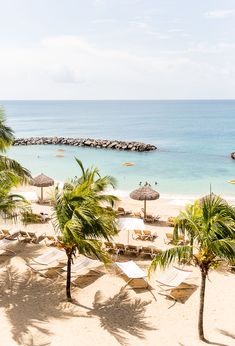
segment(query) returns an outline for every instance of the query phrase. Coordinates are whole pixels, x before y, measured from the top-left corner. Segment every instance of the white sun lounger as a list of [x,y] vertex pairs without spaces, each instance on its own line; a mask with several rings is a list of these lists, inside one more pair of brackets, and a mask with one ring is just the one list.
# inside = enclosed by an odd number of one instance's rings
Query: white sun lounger
[[38,264],[47,265],[48,265],[52,263],[66,258],[66,254],[65,251],[60,250],[56,248],[54,248],[44,254],[41,255],[34,259],[32,260]]
[[[160,274],[160,275],[156,280],[158,284],[160,289],[159,294],[167,296],[171,298],[176,302],[177,300],[171,293],[170,291],[174,288],[178,287],[185,280],[189,277],[192,272],[193,271],[185,270],[180,268],[174,267],[173,267],[169,269]],[[183,288],[182,286],[182,289],[186,289],[185,287]]]
[[[71,271],[72,275],[78,275],[83,273],[88,270],[95,270],[96,267],[101,265],[101,262],[98,260],[94,260],[84,256],[81,256],[75,260],[71,267]],[[67,266],[65,266],[64,268],[63,266],[63,271],[67,271]]]
[[147,278],[147,273],[146,273],[133,261],[128,261],[126,262],[115,262],[115,263],[118,267],[128,278],[129,279],[127,283],[124,287],[125,287],[132,282],[132,283],[131,287],[136,288],[146,288],[148,287],[148,283],[145,279]]
[[14,254],[16,253],[8,247],[17,243],[17,240],[11,240],[4,238],[0,240],[0,250],[7,251],[5,252],[10,252]]
[[61,250],[54,248],[39,256],[38,257],[33,259],[30,263],[26,264],[34,271],[38,273],[42,276],[48,278],[48,275],[46,275],[46,272],[53,269],[58,269],[58,262],[63,261],[66,259],[66,252]]

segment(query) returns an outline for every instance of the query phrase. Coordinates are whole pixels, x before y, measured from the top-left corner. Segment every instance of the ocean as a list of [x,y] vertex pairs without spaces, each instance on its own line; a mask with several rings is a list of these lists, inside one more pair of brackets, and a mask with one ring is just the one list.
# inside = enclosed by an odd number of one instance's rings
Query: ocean
[[[114,176],[117,180],[119,190],[129,191],[139,186],[140,182],[148,182],[163,195],[195,195],[208,194],[211,183],[213,192],[227,196],[235,197],[235,185],[231,185],[227,181],[235,178],[235,161],[230,158],[230,153],[235,150],[235,100],[199,100],[180,101],[0,101],[0,105],[4,107],[7,117],[8,124],[14,129],[16,137],[47,136],[58,136],[141,141],[157,145],[158,151],[142,153],[88,148],[53,146],[42,146],[12,147],[7,154],[31,170],[33,176],[42,172],[60,181],[79,175],[79,167],[75,162],[74,157],[81,159],[85,166],[94,166],[100,169],[101,174]],[[59,148],[64,148],[63,157],[57,157]],[[122,166],[126,162],[133,162],[133,166]]]

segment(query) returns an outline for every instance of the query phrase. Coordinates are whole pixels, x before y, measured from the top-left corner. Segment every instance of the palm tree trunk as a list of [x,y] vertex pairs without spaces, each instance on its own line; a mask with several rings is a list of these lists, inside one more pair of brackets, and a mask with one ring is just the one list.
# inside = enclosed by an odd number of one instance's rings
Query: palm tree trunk
[[72,254],[71,252],[67,252],[67,274],[66,289],[66,293],[67,299],[70,303],[72,301],[71,292],[71,266],[72,258]]
[[204,305],[205,292],[206,284],[206,280],[207,274],[205,271],[201,270],[201,280],[200,297],[200,306],[199,311],[198,328],[199,336],[200,340],[205,341],[207,340],[205,338],[204,335],[203,321]]

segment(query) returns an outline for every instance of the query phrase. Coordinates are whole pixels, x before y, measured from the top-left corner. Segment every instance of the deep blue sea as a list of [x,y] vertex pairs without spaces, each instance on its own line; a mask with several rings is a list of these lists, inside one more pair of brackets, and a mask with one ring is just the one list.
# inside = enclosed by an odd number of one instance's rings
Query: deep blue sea
[[[67,136],[76,137],[127,140],[136,140],[155,144],[158,148],[156,152],[143,153],[72,147],[64,146],[63,158],[57,158],[59,146],[42,146],[12,147],[7,154],[30,169],[33,175],[43,172],[57,180],[64,180],[79,174],[79,169],[74,160],[75,156],[81,159],[86,166],[97,166],[103,174],[113,175],[118,181],[118,189],[123,190],[130,190],[138,186],[139,182],[158,183],[157,189],[163,194],[185,194],[192,195],[205,194],[209,192],[209,185],[212,184],[212,190],[216,193],[229,196],[235,196],[235,186],[226,182],[231,179],[235,179],[235,161],[230,158],[230,153],[235,150],[235,101],[215,101],[195,101],[0,101],[6,112],[9,125],[13,128],[17,137],[44,136]],[[123,162],[133,162],[135,166],[125,167]]]

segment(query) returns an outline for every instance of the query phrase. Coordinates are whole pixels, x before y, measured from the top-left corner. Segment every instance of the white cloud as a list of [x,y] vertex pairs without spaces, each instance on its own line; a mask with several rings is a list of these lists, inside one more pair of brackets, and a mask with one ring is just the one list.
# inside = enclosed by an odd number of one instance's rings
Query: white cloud
[[[234,44],[221,42],[214,46],[210,46],[206,43],[192,44],[189,48],[182,51],[159,51],[153,55],[140,51],[131,53],[125,50],[103,49],[83,37],[75,36],[58,36],[46,38],[29,46],[2,46],[0,60],[0,94],[2,99],[16,98],[31,99],[91,99],[150,98],[207,97],[210,90],[210,97],[213,93],[219,97],[232,97],[233,90],[235,90],[235,70],[233,62],[235,58],[235,49]],[[227,61],[224,60],[224,55],[232,57]],[[213,52],[213,62],[210,56]],[[219,95],[219,90],[225,93]]]
[[205,16],[208,18],[223,19],[233,15],[235,15],[235,10],[233,9],[229,10],[218,10],[210,11],[205,13]]

